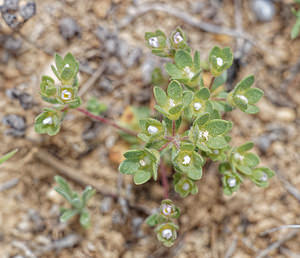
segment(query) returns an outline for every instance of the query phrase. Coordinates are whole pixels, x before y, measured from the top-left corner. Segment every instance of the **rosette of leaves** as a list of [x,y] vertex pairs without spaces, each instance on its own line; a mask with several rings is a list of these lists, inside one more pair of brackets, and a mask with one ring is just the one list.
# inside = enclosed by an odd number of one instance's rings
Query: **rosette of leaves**
[[178,150],[173,151],[173,164],[177,171],[186,174],[189,178],[193,180],[197,180],[201,179],[202,175],[202,168],[204,164],[204,160],[199,153],[195,151],[195,148],[193,144],[187,143],[183,143]]
[[165,34],[160,30],[156,30],[155,32],[146,32],[145,34],[145,38],[147,46],[152,50],[152,53],[158,56],[164,57],[168,57],[169,56],[167,48],[167,38]]
[[58,185],[54,189],[62,196],[68,201],[72,208],[68,209],[62,209],[62,214],[60,217],[60,221],[62,222],[66,222],[70,219],[76,215],[79,215],[79,221],[81,225],[85,228],[88,228],[90,225],[90,215],[87,209],[86,210],[86,206],[88,202],[92,197],[95,193],[96,191],[89,186],[85,188],[81,195],[80,195],[72,190],[69,185],[67,181],[63,178],[59,176],[55,176],[55,181],[56,181]]
[[119,171],[124,174],[134,175],[133,176],[134,183],[138,185],[145,183],[151,179],[152,176],[154,180],[157,180],[157,171],[160,158],[159,154],[157,150],[153,149],[144,148],[143,150],[131,150],[124,153],[125,160],[121,163],[119,167]]
[[[293,27],[291,31],[291,38],[294,39],[299,36],[300,30],[300,10],[297,11],[294,7],[292,10],[292,12],[296,17],[296,22]],[[296,3],[300,4],[300,0],[295,0],[295,4]]]
[[198,117],[194,122],[192,127],[189,132],[189,139],[202,151],[210,153],[212,149],[216,150],[225,148],[229,145],[224,134],[226,134],[230,128],[231,128],[232,124],[225,120],[219,119],[210,119],[210,113],[204,113]]
[[233,171],[231,166],[229,162],[224,162],[219,165],[219,172],[223,175],[222,179],[223,189],[225,195],[231,195],[238,190],[243,180],[242,176],[238,173]]
[[254,114],[258,112],[259,112],[259,108],[257,106],[253,105],[258,102],[263,95],[264,94],[262,90],[257,88],[251,88],[254,82],[254,77],[255,76],[251,75],[242,80],[242,81],[238,83],[232,92],[228,94],[227,101],[233,106],[238,108],[242,111],[249,114]]
[[185,107],[185,117],[187,117],[189,119],[195,118],[202,114],[206,112],[210,113],[213,111],[213,107],[211,101],[209,101],[210,95],[210,93],[208,89],[203,87],[204,88],[202,88],[193,94],[193,98],[190,104],[186,109]]
[[258,156],[255,154],[248,151],[253,148],[254,144],[252,142],[248,142],[236,148],[233,148],[230,155],[230,161],[233,166],[234,169],[236,169],[243,174],[249,176],[252,174],[252,170],[259,164],[260,160]]
[[56,76],[62,83],[64,85],[74,86],[74,87],[78,86],[78,81],[77,76],[79,68],[79,64],[71,53],[69,53],[63,58],[57,54],[55,56],[55,62],[56,68],[54,65],[50,65],[53,72]]
[[157,233],[157,238],[161,243],[167,247],[171,247],[174,243],[177,237],[177,230],[179,229],[178,225],[175,224],[171,222],[169,222],[157,226],[155,229],[156,235]]
[[149,119],[144,119],[140,120],[140,127],[142,131],[138,136],[141,139],[145,142],[150,143],[154,141],[162,140],[165,133],[165,128],[164,124],[157,120],[156,119],[148,118]]
[[186,175],[182,173],[178,172],[173,175],[173,180],[174,188],[175,192],[176,192],[183,198],[191,194],[195,195],[194,194],[198,193],[198,189],[196,184],[194,180],[191,179]]
[[155,104],[155,109],[171,120],[178,120],[180,117],[183,111],[184,107],[185,107],[190,104],[190,103],[192,99],[192,92],[188,91],[184,92],[183,91],[182,87],[178,81],[174,80],[172,80],[169,84],[167,90],[167,95],[164,90],[159,87],[154,87],[154,94],[157,104],[156,106]]
[[43,134],[47,134],[51,136],[55,135],[59,132],[62,118],[62,113],[61,111],[48,108],[44,108],[44,109],[43,113],[42,113],[36,117],[35,122],[35,131],[38,133]]
[[269,184],[268,180],[275,175],[274,171],[266,167],[260,167],[253,169],[252,173],[249,178],[258,186],[261,187],[267,187]]
[[230,48],[226,47],[222,49],[220,47],[216,46],[211,50],[209,57],[210,69],[210,70],[213,76],[216,77],[220,75],[232,65],[233,61],[233,55]]
[[200,55],[198,51],[196,51],[193,59],[189,51],[184,50],[179,49],[181,50],[176,51],[174,58],[174,63],[167,63],[165,67],[167,72],[170,76],[173,79],[183,83],[187,86],[192,88],[198,86],[200,82],[201,76],[200,78],[201,73],[200,60]]

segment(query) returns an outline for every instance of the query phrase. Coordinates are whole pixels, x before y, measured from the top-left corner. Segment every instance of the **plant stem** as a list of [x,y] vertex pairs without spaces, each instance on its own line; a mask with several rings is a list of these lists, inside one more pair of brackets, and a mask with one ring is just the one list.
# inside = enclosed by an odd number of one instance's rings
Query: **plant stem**
[[161,179],[164,190],[164,199],[168,199],[169,191],[169,184],[167,176],[166,169],[165,165],[163,161],[161,161],[160,166]]
[[172,120],[172,136],[175,136],[176,124],[174,120]]
[[136,137],[137,135],[137,133],[129,129],[123,127],[119,125],[113,121],[108,119],[101,116],[95,115],[84,109],[80,108],[76,108],[76,110],[84,114],[92,119],[96,120],[109,125],[115,128],[124,132],[125,133]]
[[208,88],[211,89],[215,80],[216,77],[212,77],[210,84]]
[[167,147],[170,143],[170,141],[169,141],[163,145],[158,151],[161,151]]

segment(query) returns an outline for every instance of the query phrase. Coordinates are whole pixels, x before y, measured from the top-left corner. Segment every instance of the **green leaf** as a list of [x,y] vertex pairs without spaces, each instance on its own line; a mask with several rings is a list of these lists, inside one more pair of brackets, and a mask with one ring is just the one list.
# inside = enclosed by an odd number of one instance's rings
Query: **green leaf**
[[239,97],[239,95],[234,95],[233,98],[234,102],[239,109],[245,112],[247,110],[248,106],[248,105],[244,100]]
[[183,102],[182,100],[184,107],[187,107],[192,102],[193,98],[193,93],[190,91],[185,91],[183,94]]
[[187,171],[187,173],[188,177],[194,180],[198,180],[201,179],[202,175],[202,167],[198,167],[200,168],[192,168]]
[[124,174],[128,174],[130,175],[136,173],[137,169],[138,171],[139,165],[136,161],[128,160],[127,159],[125,160],[121,163],[119,167],[119,171]]
[[124,152],[124,156],[126,159],[133,160],[139,160],[140,158],[144,153],[144,151],[142,150],[131,150],[127,151],[125,154]]
[[201,127],[203,125],[208,121],[210,117],[209,113],[204,113],[200,115],[194,122],[194,124],[196,124]]
[[228,144],[224,137],[220,136],[216,136],[216,137],[209,138],[206,144],[207,144],[208,147],[214,149],[221,149],[225,148]]
[[246,153],[244,156],[244,163],[248,166],[252,168],[256,167],[259,164],[260,160],[258,156],[253,153]]
[[211,90],[212,92],[214,91],[225,83],[226,83],[227,79],[227,71],[224,71],[221,75],[216,77],[212,86]]
[[159,87],[155,86],[157,87],[154,87],[154,94],[156,101],[158,105],[163,106],[167,105],[168,101],[168,98],[164,90]]
[[87,186],[82,194],[82,199],[83,205],[84,207],[87,203],[92,197],[96,192],[97,191],[90,186]]
[[193,61],[191,56],[187,51],[183,50],[178,50],[175,55],[175,62],[177,66],[181,69],[182,69],[186,67],[192,67],[193,65]]
[[175,80],[172,80],[169,84],[167,90],[168,96],[171,98],[176,101],[181,101],[182,99],[182,88],[179,82]]
[[16,149],[6,154],[0,158],[0,165],[12,157],[18,150],[19,149]]
[[80,223],[84,228],[88,228],[90,225],[90,215],[88,211],[84,210],[81,212],[80,219]]
[[167,72],[172,79],[182,79],[184,77],[182,71],[179,69],[178,69],[176,65],[172,63],[167,63],[165,66],[165,68]]
[[108,108],[106,104],[99,102],[97,98],[93,97],[89,99],[87,103],[87,110],[92,113],[96,115],[99,115],[105,112]]
[[247,167],[248,166],[238,165],[237,168],[240,172],[246,175],[251,175],[252,173],[252,172],[251,168]]
[[194,58],[194,66],[196,70],[200,70],[201,68],[200,59],[200,55],[199,51],[195,51]]
[[145,183],[149,180],[150,180],[151,176],[151,173],[147,171],[143,171],[141,170],[137,172],[134,176],[134,182],[137,186],[138,185]]
[[297,37],[298,37],[298,36],[300,32],[300,19],[298,18],[296,22],[291,31],[291,38],[294,39]]
[[254,75],[249,75],[251,76],[248,76],[241,81],[237,84],[234,90],[234,93],[240,92],[250,88],[253,85],[254,81]]
[[78,210],[74,209],[72,209],[64,211],[62,215],[60,217],[60,221],[63,223],[67,222],[70,219],[74,216],[78,214]]
[[253,105],[248,105],[247,109],[244,111],[245,113],[250,114],[255,114],[259,112],[259,108]]
[[72,192],[68,183],[63,177],[56,175],[54,178],[56,182],[60,187],[62,189],[70,196],[72,196]]
[[60,55],[56,54],[55,55],[55,64],[57,68],[59,73],[61,73],[64,67],[64,61],[62,57]]
[[248,99],[248,103],[250,104],[254,104],[258,102],[263,95],[264,93],[263,91],[257,88],[251,88],[247,90],[244,94],[244,96]]
[[[182,110],[183,106],[184,105],[181,104],[177,105],[173,107],[170,109],[169,108],[169,113],[173,115],[177,114],[178,113]],[[178,119],[177,117],[176,120]]]
[[237,151],[241,153],[248,151],[253,148],[254,145],[253,142],[246,142],[246,143],[242,145],[237,148]]
[[209,99],[210,95],[210,93],[208,89],[207,88],[203,88],[201,89],[197,92],[195,93],[195,97],[200,99],[205,100]]
[[226,131],[228,126],[228,122],[224,120],[218,119],[213,119],[215,120],[211,120],[205,124],[205,128],[209,133],[210,136],[217,136],[222,134]]
[[152,227],[156,226],[159,222],[159,214],[153,214],[147,217],[145,223],[146,221],[146,224],[150,226],[151,227]]

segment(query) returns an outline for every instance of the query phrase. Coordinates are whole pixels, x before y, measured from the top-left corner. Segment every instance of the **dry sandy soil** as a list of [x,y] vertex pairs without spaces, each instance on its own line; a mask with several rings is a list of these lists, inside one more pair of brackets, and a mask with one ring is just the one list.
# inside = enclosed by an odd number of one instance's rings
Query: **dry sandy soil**
[[[276,14],[270,22],[258,22],[247,1],[220,1],[168,0],[162,1],[130,0],[67,0],[63,1],[37,0],[37,14],[18,31],[13,31],[1,21],[0,72],[0,130],[1,154],[18,147],[19,151],[12,159],[1,166],[0,181],[0,257],[122,257],[126,258],[153,257],[207,258],[228,257],[242,258],[255,257],[300,257],[300,233],[296,230],[282,230],[264,235],[260,234],[271,228],[288,224],[300,224],[300,161],[300,133],[299,129],[300,93],[300,38],[292,41],[289,35],[295,19],[290,12],[292,0],[275,1]],[[251,73],[256,75],[256,86],[265,91],[265,98],[258,103],[262,111],[257,115],[250,116],[236,110],[227,116],[236,124],[232,132],[234,145],[252,139],[256,144],[255,152],[261,155],[262,163],[274,169],[278,174],[272,179],[268,188],[260,189],[250,182],[243,184],[239,192],[229,198],[223,195],[216,164],[208,166],[199,184],[199,193],[183,200],[172,191],[170,196],[182,210],[179,238],[175,246],[169,249],[161,246],[156,240],[153,231],[143,224],[148,212],[157,207],[162,199],[163,191],[160,183],[150,183],[137,187],[133,185],[131,177],[121,176],[117,170],[122,154],[128,147],[115,130],[93,121],[74,111],[67,116],[60,133],[54,137],[35,134],[33,127],[34,117],[39,113],[44,105],[39,96],[39,82],[42,74],[50,73],[49,66],[53,61],[53,52],[62,54],[71,51],[81,63],[80,79],[82,87],[88,87],[82,94],[84,102],[94,95],[108,106],[107,117],[119,120],[129,105],[142,106],[151,105],[152,89],[150,82],[151,68],[161,65],[161,59],[151,55],[143,40],[144,32],[160,28],[168,33],[179,25],[187,32],[191,46],[199,51],[205,60],[212,45],[229,46],[235,51],[237,60],[228,87],[232,87],[241,78]],[[92,228],[83,231],[74,220],[67,224],[59,223],[59,207],[67,203],[53,190],[55,174],[71,177],[70,182],[75,189],[82,190],[87,182],[97,188],[98,192],[89,205],[92,216]],[[241,30],[252,37],[252,42],[237,37],[208,32],[200,28],[201,21],[217,25],[217,33],[222,26],[235,31]],[[10,124],[4,123],[8,115],[17,115]],[[64,18],[72,18],[75,23],[67,27]],[[244,2],[239,9],[238,2]]]

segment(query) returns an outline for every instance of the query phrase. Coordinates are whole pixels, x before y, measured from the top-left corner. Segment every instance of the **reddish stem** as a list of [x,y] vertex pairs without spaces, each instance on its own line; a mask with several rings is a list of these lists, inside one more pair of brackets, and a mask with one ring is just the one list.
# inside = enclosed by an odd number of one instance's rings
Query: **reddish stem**
[[113,121],[105,118],[104,117],[95,115],[84,109],[80,108],[76,108],[76,110],[95,120],[96,120],[109,125],[115,128],[124,132],[125,133],[136,137],[137,135],[137,133],[129,129],[123,127],[117,124]]
[[215,80],[216,77],[212,77],[209,87],[209,89],[211,89]]
[[161,151],[165,149],[170,143],[170,141],[169,141],[163,145],[158,151]]
[[163,162],[161,162],[160,165],[160,170],[159,170],[161,174],[161,179],[164,190],[164,199],[168,199],[169,191],[169,184],[166,171],[166,168]]
[[174,120],[172,122],[172,136],[175,136],[176,124]]

